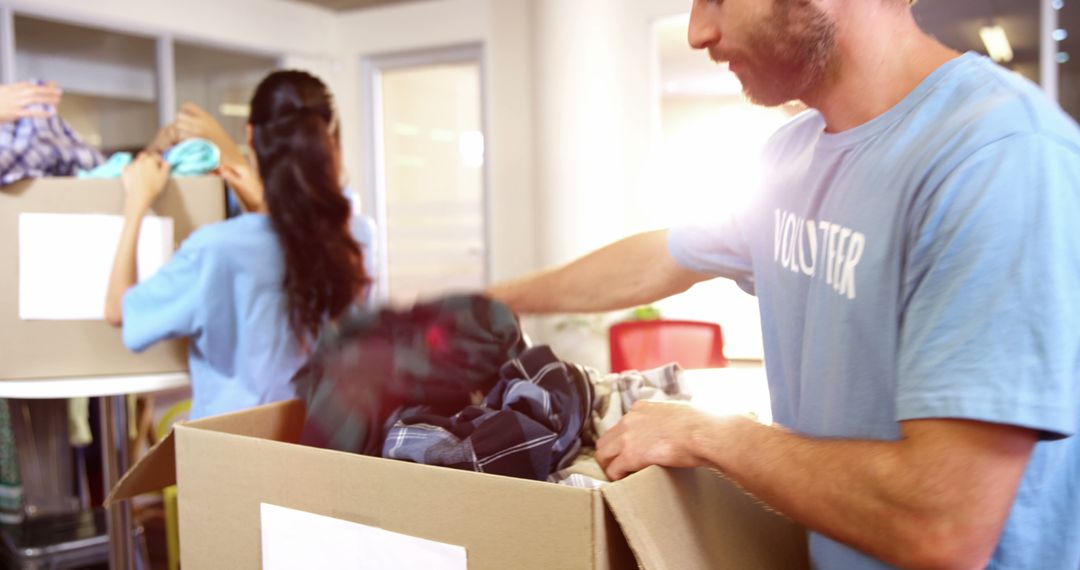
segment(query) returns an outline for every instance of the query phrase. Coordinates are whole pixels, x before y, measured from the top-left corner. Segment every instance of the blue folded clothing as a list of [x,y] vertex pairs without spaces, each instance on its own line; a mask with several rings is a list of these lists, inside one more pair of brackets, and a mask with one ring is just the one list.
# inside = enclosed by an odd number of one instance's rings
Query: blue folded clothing
[[78,172],[77,177],[81,179],[94,178],[118,178],[125,167],[132,162],[132,157],[131,153],[125,152],[119,152],[111,155],[107,160],[91,170],[82,170]]
[[[206,139],[192,138],[184,141],[170,148],[164,153],[163,158],[171,167],[171,175],[176,176],[193,176],[209,174],[220,166],[220,150],[216,145]],[[78,178],[118,178],[125,167],[133,161],[132,153],[120,152],[112,154],[107,161],[96,168],[78,173]]]
[[171,175],[176,176],[192,176],[203,175],[211,172],[220,166],[220,150],[216,145],[206,139],[193,138],[184,141],[168,149],[163,156],[164,160],[171,165]]

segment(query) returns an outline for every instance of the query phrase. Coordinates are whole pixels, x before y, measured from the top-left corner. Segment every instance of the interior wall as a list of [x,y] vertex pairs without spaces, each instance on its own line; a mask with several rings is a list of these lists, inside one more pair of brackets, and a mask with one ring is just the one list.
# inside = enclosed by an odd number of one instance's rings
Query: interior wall
[[[686,0],[591,0],[587,4],[570,0],[536,0],[533,5],[536,100],[536,151],[538,268],[562,264],[622,237],[652,228],[646,214],[651,206],[664,199],[664,188],[656,185],[653,145],[657,142],[659,124],[658,55],[651,30],[657,19],[689,11]],[[532,322],[535,340],[553,345],[562,358],[602,369],[608,368],[607,325],[626,314],[621,312],[604,315],[558,315]]]
[[74,2],[70,0],[3,0],[0,4],[12,7],[18,13],[80,24],[110,28],[127,33],[159,34],[166,33],[177,37],[225,47],[229,46],[268,53],[330,55],[336,51],[336,14],[327,10],[303,4],[260,0],[187,0],[180,2],[133,0],[98,0]]
[[[371,196],[366,182],[371,166],[364,138],[366,102],[361,83],[361,63],[365,57],[474,43],[484,44],[490,277],[500,282],[572,259],[610,241],[648,227],[641,209],[663,198],[663,189],[651,187],[650,156],[659,113],[654,79],[658,58],[652,44],[652,25],[657,18],[687,11],[686,0],[453,0],[423,1],[342,14],[302,5],[262,0],[192,0],[183,4],[122,0],[101,0],[76,4],[66,0],[1,0],[22,13],[147,34],[166,33],[180,39],[250,51],[283,54],[283,66],[307,69],[323,78],[337,96],[342,119],[346,163],[352,187],[362,196]],[[602,368],[606,366],[605,327],[564,327],[558,317],[532,329],[537,340],[583,348],[578,360]],[[571,338],[585,333],[587,344]]]
[[534,3],[536,96],[537,184],[540,253],[539,263],[544,266],[564,263],[608,242],[648,227],[640,212],[662,196],[662,189],[650,186],[651,151],[658,118],[655,77],[658,57],[654,48],[651,29],[656,19],[689,10],[685,0],[591,0],[588,4],[571,0],[538,0]]
[[[95,95],[114,99],[147,102],[150,107],[133,109],[117,103],[106,109],[91,109],[96,125],[84,125],[89,139],[108,139],[109,151],[124,147],[138,148],[146,144],[157,130],[156,38],[162,35],[201,46],[266,56],[276,64],[279,59],[286,64],[326,75],[326,71],[337,72],[332,64],[338,57],[336,13],[302,4],[262,0],[190,0],[186,2],[148,2],[137,0],[97,0],[77,3],[64,0],[0,0],[0,6],[10,7],[17,15],[116,32],[146,39],[123,40],[142,53],[125,55],[121,61],[106,62],[74,52],[61,55],[41,52],[43,45],[29,45],[16,41],[16,77],[61,78],[60,83],[71,94]],[[190,82],[177,77],[177,105],[190,98]],[[79,105],[67,105],[67,116],[79,123]],[[331,74],[327,79],[332,83],[338,79]]]
[[341,40],[341,82],[336,86],[343,122],[343,142],[348,154],[346,162],[352,184],[364,198],[363,209],[370,211],[373,189],[368,187],[371,151],[362,135],[370,127],[365,111],[370,104],[361,86],[362,61],[368,57],[476,43],[484,45],[484,94],[488,106],[486,124],[488,236],[491,280],[499,281],[531,271],[536,267],[536,246],[532,143],[532,92],[529,0],[441,0],[436,2],[417,2],[344,14],[338,21]]
[[[485,44],[486,95],[488,103],[489,235],[492,280],[502,281],[570,260],[620,237],[648,228],[642,210],[663,197],[663,190],[650,183],[651,147],[658,119],[658,97],[653,80],[659,60],[653,45],[652,26],[659,18],[688,11],[686,0],[439,0],[356,12],[342,16],[339,22],[344,83],[338,87],[349,155],[347,163],[354,184],[368,179],[370,150],[361,136],[367,120],[362,111],[366,105],[359,80],[361,60],[368,56],[477,42]],[[528,320],[526,326],[535,341],[551,343],[566,358],[606,369],[606,317],[558,317]]]

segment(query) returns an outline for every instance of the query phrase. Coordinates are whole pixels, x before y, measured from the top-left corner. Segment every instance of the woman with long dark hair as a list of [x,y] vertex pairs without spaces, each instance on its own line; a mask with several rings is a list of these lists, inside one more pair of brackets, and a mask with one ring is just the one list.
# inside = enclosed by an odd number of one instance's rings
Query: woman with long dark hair
[[350,204],[340,185],[339,123],[331,94],[319,79],[300,71],[278,71],[263,79],[252,98],[248,135],[256,159],[254,170],[242,165],[224,164],[220,172],[232,188],[256,205],[254,212],[197,230],[184,242],[171,261],[145,282],[136,284],[135,251],[141,221],[168,179],[168,167],[157,154],[145,153],[124,171],[125,222],[110,281],[106,307],[106,320],[123,328],[124,343],[138,352],[163,339],[189,337],[189,363],[193,386],[192,417],[201,417],[294,397],[289,380],[304,361],[324,320],[336,318],[366,291],[370,281],[363,268],[363,253],[349,232]]

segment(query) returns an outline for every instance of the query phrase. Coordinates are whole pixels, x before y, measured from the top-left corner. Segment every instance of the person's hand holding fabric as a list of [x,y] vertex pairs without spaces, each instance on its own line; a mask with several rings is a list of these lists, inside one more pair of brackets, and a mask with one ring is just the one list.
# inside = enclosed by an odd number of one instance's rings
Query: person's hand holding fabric
[[[146,147],[147,152],[163,153],[168,149],[185,140],[193,138],[201,138],[211,141],[226,153],[230,152],[236,146],[217,120],[210,113],[193,103],[187,102],[182,105],[175,120],[160,129],[151,143]],[[239,156],[239,148],[235,153]]]
[[[222,125],[208,112],[194,103],[188,102],[182,105],[176,119],[172,124],[172,134],[175,138],[174,143],[194,138],[203,138],[217,145],[221,153],[220,160],[221,166],[220,173],[233,188],[245,211],[259,211],[262,206],[262,187],[260,182],[256,187],[250,186],[244,189],[235,187],[226,173],[226,167],[234,167],[233,176],[237,174],[237,170],[250,169],[247,159],[236,142],[228,135]],[[246,192],[249,188],[252,192]]]
[[37,105],[59,105],[61,98],[61,90],[52,82],[41,84],[30,82],[22,82],[14,84],[0,85],[0,123],[6,123],[29,117],[48,117],[56,112],[40,108],[30,108]]
[[236,193],[248,211],[262,211],[264,207],[264,188],[261,180],[254,168],[244,162],[230,164],[223,161],[219,169],[221,176]]
[[175,123],[169,123],[159,130],[150,144],[145,148],[145,152],[161,154],[176,144],[180,141],[177,131]]
[[194,103],[189,102],[182,105],[174,122],[175,132],[178,140],[185,140],[191,138],[201,138],[209,140],[221,147],[224,142],[233,143],[221,125],[211,114]]
[[170,174],[170,167],[159,154],[145,152],[139,154],[137,158],[123,170],[121,177],[125,193],[124,223],[110,275],[105,304],[105,320],[114,326],[121,327],[123,322],[123,300],[125,293],[137,282],[137,243],[142,221],[153,203],[163,191]]
[[145,214],[156,199],[163,192],[170,173],[170,168],[160,155],[149,153],[141,153],[132,164],[125,168],[122,174],[122,178],[125,191],[125,208],[127,213],[141,216]]
[[596,458],[612,482],[651,465],[678,468],[703,466],[702,460],[693,453],[693,438],[707,436],[718,422],[750,420],[738,417],[723,418],[710,415],[683,402],[639,400],[635,403],[632,410],[598,440]]

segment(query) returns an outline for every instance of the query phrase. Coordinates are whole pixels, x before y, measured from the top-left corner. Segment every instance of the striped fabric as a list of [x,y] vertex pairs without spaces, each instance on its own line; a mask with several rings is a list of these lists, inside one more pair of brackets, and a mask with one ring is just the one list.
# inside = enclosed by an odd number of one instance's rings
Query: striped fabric
[[74,130],[56,114],[41,118],[31,117],[0,125],[0,186],[5,186],[24,179],[54,176],[74,176],[78,171],[92,169],[104,161],[102,154],[96,149],[84,142]]
[[301,443],[318,447],[377,456],[382,453],[385,422],[401,407],[426,406],[434,413],[449,417],[471,404],[473,392],[487,393],[499,380],[500,366],[523,351],[525,347],[516,317],[505,305],[477,295],[458,295],[416,305],[405,312],[386,309],[376,311],[356,310],[323,330],[315,353],[293,379],[297,392],[306,402],[307,415]]
[[469,406],[453,416],[441,416],[425,405],[402,409],[392,421],[383,449],[384,457],[537,480],[543,480],[576,457],[581,446],[580,437],[592,406],[591,383],[581,368],[558,360],[548,346],[529,348],[518,358],[505,363],[500,370],[501,379],[482,404]]

